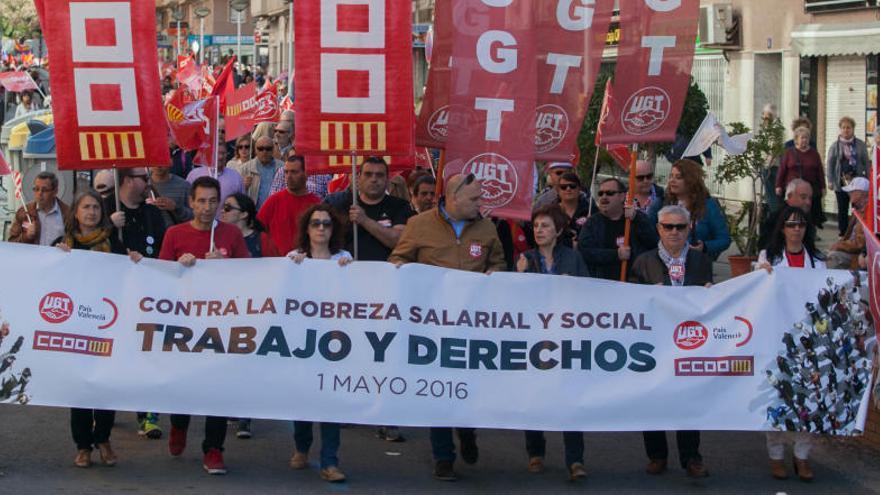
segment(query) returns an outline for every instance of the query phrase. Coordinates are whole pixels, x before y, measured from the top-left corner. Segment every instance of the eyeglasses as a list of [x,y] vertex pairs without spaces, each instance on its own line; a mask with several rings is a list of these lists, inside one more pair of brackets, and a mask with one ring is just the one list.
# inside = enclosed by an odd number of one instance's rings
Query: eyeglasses
[[560,190],[575,190],[579,188],[580,187],[576,184],[561,184],[558,186]]
[[274,132],[277,134],[288,134],[290,131],[278,129],[277,128]]
[[35,186],[33,188],[33,192],[38,193],[40,192],[45,193],[53,192],[56,189],[50,188],[43,188]]
[[676,224],[660,223],[660,225],[663,229],[664,230],[668,232],[674,230],[683,231],[687,229],[688,228],[688,224]]
[[789,220],[790,221],[785,221],[784,226],[784,227],[789,228],[802,228],[806,227],[807,223],[805,221]]
[[653,173],[649,173],[651,174],[637,175],[636,176],[637,181],[643,181],[652,180],[654,175]]
[[259,147],[255,148],[259,151],[263,151],[264,152],[269,151],[273,151],[274,148],[272,147]]
[[224,204],[223,206],[223,210],[224,212],[237,211],[241,212],[243,210],[240,208],[236,207],[229,204]]
[[241,150],[242,149],[249,149],[250,147],[249,143],[244,145],[241,145],[237,146],[237,149]]
[[597,192],[597,196],[599,197],[610,196],[614,196],[622,192],[623,191],[601,191],[601,190]]
[[321,227],[328,228],[332,228],[333,224],[332,220],[318,220],[316,219],[309,222],[309,226],[316,229]]
[[457,194],[462,188],[471,184],[475,181],[476,177],[473,173],[469,173],[465,178],[456,188],[453,192],[453,194]]

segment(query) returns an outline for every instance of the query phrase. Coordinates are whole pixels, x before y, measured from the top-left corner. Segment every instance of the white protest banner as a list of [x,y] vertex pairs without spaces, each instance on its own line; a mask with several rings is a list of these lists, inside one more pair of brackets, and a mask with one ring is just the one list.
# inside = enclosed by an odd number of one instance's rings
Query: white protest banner
[[0,398],[29,404],[373,424],[459,426],[578,431],[697,429],[739,430],[796,429],[848,435],[863,426],[871,378],[870,357],[865,349],[874,340],[850,272],[778,269],[771,275],[761,271],[708,288],[672,288],[559,276],[507,273],[487,275],[416,265],[358,262],[343,268],[334,262],[307,260],[300,266],[287,259],[199,261],[193,268],[146,259],[137,265],[122,256],[0,243],[0,271],[9,279],[28,283],[0,285],[0,308],[9,330],[1,344]]

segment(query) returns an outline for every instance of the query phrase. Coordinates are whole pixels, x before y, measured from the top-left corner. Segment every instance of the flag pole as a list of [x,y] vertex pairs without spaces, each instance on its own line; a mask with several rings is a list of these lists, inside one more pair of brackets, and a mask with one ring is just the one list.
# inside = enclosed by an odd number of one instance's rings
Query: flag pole
[[[351,159],[351,174],[352,196],[352,206],[358,206],[357,170],[357,151],[352,148],[350,157]],[[359,243],[358,240],[358,227],[356,223],[352,223],[353,241],[353,246],[354,252],[353,254],[354,260],[358,260]]]
[[30,74],[29,72],[25,71],[29,78],[35,86],[37,90],[41,96],[43,101],[44,106],[45,105],[45,101],[47,98],[46,96],[39,86]]
[[592,214],[592,207],[594,203],[592,199],[593,189],[597,175],[599,148],[598,143],[595,147],[595,153],[593,165],[592,174],[590,185],[588,190],[590,198],[588,206],[588,219]]
[[32,219],[29,214],[27,210],[27,204],[22,190],[23,188],[21,183],[23,179],[23,176],[20,171],[13,173],[18,175],[13,175],[13,180],[16,191],[17,198],[21,202],[22,208],[25,213],[28,223],[33,223]]
[[[118,169],[114,163],[113,168],[114,189],[115,207],[115,211],[120,213],[121,209],[120,191],[119,182]],[[119,241],[124,244],[122,229],[117,229],[118,233]]]
[[435,197],[439,199],[443,193],[444,183],[445,161],[446,163],[445,156],[446,152],[445,148],[440,150],[439,160],[435,177]]
[[[626,200],[624,207],[631,206],[633,203],[634,192],[636,183],[636,168],[638,153],[638,143],[632,144],[629,171],[629,183]],[[624,240],[624,247],[630,247],[631,229],[632,220],[628,218],[625,219]],[[620,281],[626,282],[627,276],[628,260],[621,261],[621,268]]]
[[[213,155],[212,159],[213,163],[213,178],[219,181],[219,173],[218,169],[219,151],[221,144],[219,133],[219,97],[215,97],[215,111],[214,126],[215,140],[213,148]],[[215,231],[217,224],[216,217],[212,222],[210,237],[210,247],[209,252],[214,252],[215,248],[214,237],[215,239]],[[225,141],[222,141],[222,145],[225,147]]]

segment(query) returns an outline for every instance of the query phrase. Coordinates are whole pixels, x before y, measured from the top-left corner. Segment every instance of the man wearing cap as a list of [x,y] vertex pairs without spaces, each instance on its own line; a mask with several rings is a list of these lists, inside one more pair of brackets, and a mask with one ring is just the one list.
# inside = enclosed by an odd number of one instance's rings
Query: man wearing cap
[[[866,242],[863,231],[855,215],[851,213],[847,230],[842,238],[831,246],[826,265],[830,269],[851,269],[856,267],[858,255],[866,248]],[[849,184],[843,187],[842,191],[848,193],[850,203],[855,211],[861,215],[865,213],[869,198],[870,183],[865,177],[855,177]]]
[[575,171],[573,165],[567,162],[551,162],[546,165],[547,181],[547,188],[536,197],[533,207],[533,210],[549,205],[554,204],[558,201],[557,183],[560,177],[566,173]]

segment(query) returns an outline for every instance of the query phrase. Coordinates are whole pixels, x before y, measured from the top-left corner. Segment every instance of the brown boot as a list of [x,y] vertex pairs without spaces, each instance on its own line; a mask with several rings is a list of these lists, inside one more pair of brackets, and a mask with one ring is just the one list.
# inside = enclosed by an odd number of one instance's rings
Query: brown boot
[[308,466],[308,455],[297,451],[294,453],[289,462],[289,466],[293,469],[298,470],[306,469]]
[[654,475],[659,475],[666,471],[667,465],[667,459],[651,459],[646,468],[647,474]]
[[111,447],[110,442],[101,443],[97,445],[102,463],[106,466],[115,466],[117,462],[117,457]]
[[783,460],[778,460],[770,459],[769,463],[772,477],[779,480],[784,480],[788,478],[788,475]]
[[585,478],[588,476],[582,463],[577,462],[572,464],[569,468],[569,481],[577,481]]
[[811,482],[814,478],[814,474],[810,467],[808,460],[804,459],[799,459],[795,457],[794,460],[794,468],[795,472],[803,482]]
[[542,473],[544,470],[544,461],[543,457],[538,456],[530,457],[527,468],[528,472],[537,474],[538,473]]
[[708,476],[708,471],[707,469],[701,460],[692,459],[687,462],[686,467],[686,472],[688,477],[695,478],[703,478]]
[[91,449],[79,449],[77,455],[75,458],[74,463],[77,467],[83,468],[87,468],[91,466]]

